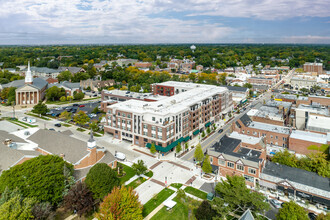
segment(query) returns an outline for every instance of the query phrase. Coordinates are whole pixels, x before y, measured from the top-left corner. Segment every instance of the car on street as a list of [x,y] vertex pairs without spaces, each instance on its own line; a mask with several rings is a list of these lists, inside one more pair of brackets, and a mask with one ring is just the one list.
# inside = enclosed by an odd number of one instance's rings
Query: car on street
[[310,219],[311,220],[315,220],[317,217],[318,216],[314,213],[310,212],[309,211],[308,216]]
[[222,133],[223,131],[223,129],[219,129],[218,133]]
[[74,113],[78,112],[77,111],[76,107],[75,109],[74,107],[71,112]]
[[48,129],[51,131],[55,131],[55,129],[53,128]]
[[80,105],[78,106],[80,107],[84,107],[86,106],[82,104]]
[[277,201],[279,200],[271,199],[270,202],[275,208],[280,209],[281,207],[281,202]]
[[115,155],[114,156],[118,159],[124,161],[126,159],[126,155],[123,153],[119,152],[115,152]]
[[27,117],[23,117],[22,120],[23,121],[27,121]]
[[54,124],[55,127],[61,127],[61,124],[59,123]]

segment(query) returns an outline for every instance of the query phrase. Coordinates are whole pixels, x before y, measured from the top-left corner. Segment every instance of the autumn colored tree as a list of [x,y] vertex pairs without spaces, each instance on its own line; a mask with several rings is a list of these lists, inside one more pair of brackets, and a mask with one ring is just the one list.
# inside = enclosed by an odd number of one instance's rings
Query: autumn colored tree
[[102,220],[106,220],[110,219],[117,220],[126,219],[143,220],[142,211],[143,206],[139,201],[137,193],[133,191],[132,187],[127,188],[123,186],[121,187],[114,187],[111,193],[105,197],[103,202],[100,205],[99,212],[95,215],[97,219]]
[[71,119],[72,113],[67,111],[63,111],[59,116],[60,119],[67,120]]
[[64,207],[68,210],[72,211],[76,211],[79,216],[81,216],[93,210],[94,204],[93,194],[92,193],[89,189],[84,182],[77,182],[76,184],[71,187],[68,193],[64,198]]
[[85,125],[86,123],[90,121],[90,119],[85,112],[84,112],[80,110],[73,118],[74,122],[81,125]]

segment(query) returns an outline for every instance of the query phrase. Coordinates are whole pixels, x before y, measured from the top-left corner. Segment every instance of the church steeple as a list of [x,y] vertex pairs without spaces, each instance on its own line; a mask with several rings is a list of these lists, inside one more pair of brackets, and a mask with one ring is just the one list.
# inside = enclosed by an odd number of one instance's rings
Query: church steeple
[[33,83],[33,79],[32,74],[30,68],[30,61],[28,61],[28,69],[25,74],[25,84],[32,84]]

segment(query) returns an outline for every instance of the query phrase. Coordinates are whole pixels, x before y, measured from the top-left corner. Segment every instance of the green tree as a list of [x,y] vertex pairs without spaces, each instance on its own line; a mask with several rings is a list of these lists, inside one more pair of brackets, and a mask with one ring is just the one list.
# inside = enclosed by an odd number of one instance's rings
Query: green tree
[[77,92],[79,93],[75,93],[73,97],[74,97],[74,100],[82,100],[84,98],[85,94],[82,92]]
[[204,138],[206,134],[205,135],[205,131],[203,131],[201,135],[202,137],[203,138]]
[[58,88],[57,86],[53,86],[49,88],[46,91],[46,95],[45,95],[47,100],[51,100],[53,101],[61,99],[59,98],[66,95],[66,93],[64,89],[65,88]]
[[200,142],[196,147],[195,151],[194,152],[194,158],[195,158],[197,162],[201,162],[203,160],[204,156],[204,155]]
[[214,209],[212,209],[212,207],[210,203],[206,200],[204,200],[196,210],[195,212],[195,216],[197,220],[209,220],[216,216],[216,213]]
[[63,102],[64,102],[68,99],[64,96],[62,96],[61,98],[60,96],[60,101]]
[[65,161],[59,156],[49,155],[44,156],[42,155],[26,161],[23,163],[12,167],[8,170],[4,171],[0,177],[0,194],[8,187],[11,190],[18,188],[22,194],[23,197],[28,197],[35,198],[42,203],[47,201],[53,204],[57,204],[62,201],[64,191],[68,188],[70,188],[69,182],[71,183],[73,171],[73,166]]
[[212,171],[212,167],[210,163],[210,160],[208,155],[206,155],[203,162],[202,170],[206,173],[211,173]]
[[157,153],[156,152],[156,147],[154,143],[153,142],[150,148],[150,152],[153,154]]
[[57,77],[57,78],[59,82],[66,81],[70,81],[72,77],[72,75],[70,71],[64,71],[60,73]]
[[34,217],[32,214],[32,209],[34,205],[35,203],[36,205],[36,200],[31,198],[23,198],[19,196],[15,196],[1,206],[0,207],[0,219],[14,219],[23,220],[30,219],[34,219]]
[[330,218],[330,212],[325,213],[327,214],[321,213],[318,215],[317,214],[316,220],[329,220]]
[[45,115],[49,110],[46,104],[45,104],[41,101],[39,101],[39,103],[33,107],[32,112],[40,115]]
[[207,129],[207,133],[210,134],[211,130],[209,126]]
[[138,160],[138,162],[137,163],[133,163],[132,168],[136,173],[136,174],[140,176],[141,175],[145,174],[147,170],[147,166],[145,165],[143,160]]
[[80,110],[80,111],[73,116],[73,118],[74,122],[81,125],[85,125],[86,123],[90,121],[90,119],[85,112],[84,112]]
[[305,209],[294,202],[295,201],[289,201],[291,202],[286,202],[280,210],[279,208],[279,211],[276,216],[276,219],[279,220],[309,220],[309,218],[307,214],[307,211],[303,210]]
[[143,220],[142,211],[143,206],[139,201],[137,193],[133,191],[132,187],[127,188],[123,186],[121,188],[115,187],[110,194],[105,197],[103,202],[100,205],[99,212],[95,215],[97,219],[102,220],[106,220],[111,219],[115,220],[126,219]]
[[185,150],[187,151],[189,147],[188,143],[186,141],[185,146]]
[[98,163],[92,167],[87,174],[85,182],[88,187],[93,193],[94,200],[95,199],[102,199],[109,193],[110,193],[113,188],[113,187],[118,186],[120,182],[117,176],[115,171],[105,163]]
[[223,180],[219,183],[217,185],[215,190],[220,197],[215,198],[213,203],[220,215],[225,214],[221,212],[219,213],[219,210],[223,210],[223,204],[226,203],[228,204],[226,211],[230,211],[234,212],[238,211],[242,213],[248,209],[255,212],[263,212],[269,209],[269,204],[266,202],[264,202],[265,198],[262,194],[251,190],[247,188],[244,176],[228,176],[226,181]]
[[242,86],[250,89],[252,88],[252,84],[248,83],[246,83]]
[[72,113],[67,111],[63,111],[59,116],[60,119],[67,120],[71,119]]
[[182,149],[181,143],[178,143],[175,150],[176,150],[176,153],[179,153]]
[[87,213],[93,210],[94,204],[93,194],[92,193],[89,189],[84,182],[77,182],[76,184],[71,187],[68,193],[64,198],[64,207],[68,210],[72,211],[77,211],[77,214],[81,217],[82,215]]
[[15,190],[10,190],[7,186],[1,195],[0,200],[0,207],[3,204],[16,196],[21,196],[21,193],[19,189],[17,188],[13,189]]
[[92,113],[97,114],[99,111],[98,106],[96,107],[92,110]]
[[99,130],[99,126],[98,126],[97,122],[94,121],[90,123],[89,126],[92,130],[93,132],[97,132]]

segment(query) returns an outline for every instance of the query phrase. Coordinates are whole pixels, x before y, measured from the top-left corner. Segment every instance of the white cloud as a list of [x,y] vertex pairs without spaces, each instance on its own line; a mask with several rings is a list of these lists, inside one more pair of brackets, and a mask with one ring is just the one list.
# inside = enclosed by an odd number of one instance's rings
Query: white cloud
[[185,19],[180,19],[180,14],[223,16],[228,17],[251,17],[263,20],[281,19],[299,16],[314,16],[325,17],[330,15],[329,2],[322,0],[316,0],[312,2],[308,0],[230,0],[142,0],[44,0],[0,0],[0,44],[9,44],[15,41],[39,43],[45,42],[56,43],[119,43],[204,43],[230,42],[230,36],[234,33],[239,34],[239,30],[224,25],[220,23],[212,23],[197,17],[191,16]]
[[322,44],[325,43],[329,43],[330,41],[330,36],[322,36],[310,35],[306,35],[304,36],[290,36],[282,38],[282,42],[289,43],[305,43],[303,44],[318,43]]

